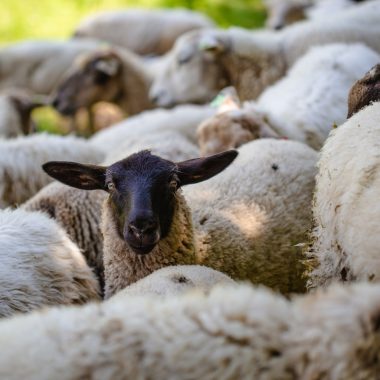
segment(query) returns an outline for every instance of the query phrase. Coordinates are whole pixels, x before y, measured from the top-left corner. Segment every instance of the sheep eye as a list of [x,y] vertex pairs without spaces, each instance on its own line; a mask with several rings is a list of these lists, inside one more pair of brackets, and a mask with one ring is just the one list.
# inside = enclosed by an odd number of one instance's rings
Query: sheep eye
[[170,189],[174,191],[177,190],[178,184],[177,180],[175,179],[171,179],[169,183],[169,185]]
[[107,189],[111,191],[113,191],[115,188],[115,186],[113,182],[108,182],[107,185]]

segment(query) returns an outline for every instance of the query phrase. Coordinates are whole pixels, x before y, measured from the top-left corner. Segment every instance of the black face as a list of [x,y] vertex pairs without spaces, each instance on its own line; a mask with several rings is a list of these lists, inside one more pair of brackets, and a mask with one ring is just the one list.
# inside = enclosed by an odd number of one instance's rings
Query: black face
[[169,231],[174,212],[175,200],[175,193],[180,184],[176,171],[176,165],[171,162],[150,154],[149,152],[142,152],[110,166],[106,172],[106,185],[109,192],[117,222],[119,235],[126,240],[132,249],[139,254],[145,254],[151,251],[161,238],[165,238]]
[[175,192],[181,186],[206,180],[224,170],[237,156],[237,152],[233,150],[208,157],[195,159],[177,163],[172,162],[153,155],[148,151],[143,151],[132,155],[108,167],[88,165],[66,162],[50,162],[43,165],[43,169],[52,177],[64,183],[77,188],[89,190],[102,189],[109,192],[112,210],[117,223],[118,235],[126,241],[136,254],[149,254],[160,240],[168,235],[172,223],[175,207]]

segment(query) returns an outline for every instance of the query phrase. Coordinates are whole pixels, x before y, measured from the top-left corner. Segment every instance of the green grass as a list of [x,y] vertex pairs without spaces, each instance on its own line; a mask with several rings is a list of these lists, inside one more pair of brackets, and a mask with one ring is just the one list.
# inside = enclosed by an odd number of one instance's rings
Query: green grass
[[222,27],[234,25],[253,28],[262,26],[265,18],[265,12],[260,0],[210,0],[206,1],[200,0],[142,0],[138,1],[128,0],[62,0],[58,1],[52,0],[1,0],[2,20],[0,24],[0,43],[3,44],[29,38],[67,38],[81,19],[91,13],[102,10],[130,7],[184,7],[204,12],[212,18]]

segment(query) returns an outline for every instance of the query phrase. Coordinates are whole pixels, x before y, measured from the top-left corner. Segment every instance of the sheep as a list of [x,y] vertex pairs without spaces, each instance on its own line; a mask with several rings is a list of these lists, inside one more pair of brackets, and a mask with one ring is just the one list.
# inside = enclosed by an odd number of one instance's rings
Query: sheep
[[0,257],[0,317],[6,317],[18,312],[24,313],[41,307],[45,305],[54,305],[81,304],[90,300],[99,300],[99,291],[97,282],[76,245],[69,239],[64,231],[52,220],[41,213],[35,212],[30,212],[19,210],[0,210],[0,244],[1,248]]
[[283,292],[301,291],[305,288],[301,273],[304,269],[300,260],[300,253],[295,244],[304,241],[311,217],[311,199],[314,183],[316,152],[302,143],[279,140],[260,140],[244,145],[236,162],[221,175],[203,184],[191,186],[182,193],[179,187],[207,179],[225,169],[236,157],[237,151],[229,151],[213,156],[174,163],[153,155],[148,151],[139,152],[109,166],[88,166],[74,163],[60,162],[48,162],[42,167],[52,177],[70,186],[86,190],[105,189],[110,194],[103,207],[101,225],[104,241],[105,298],[158,269],[170,265],[202,264],[225,273],[235,279],[247,279],[253,282],[266,284]]
[[214,287],[219,284],[224,284],[231,285],[235,283],[231,278],[224,274],[207,267],[199,265],[177,265],[162,268],[128,286],[113,296],[112,299],[123,299],[126,295],[131,296],[150,296],[171,297],[175,295],[179,295],[194,289],[200,290],[207,294]]
[[[43,188],[33,197],[21,206],[24,210],[33,211],[43,211],[58,222],[82,251],[89,265],[95,272],[99,280],[101,289],[104,289],[103,242],[100,227],[101,209],[107,194],[100,191],[84,192],[80,190],[68,187],[60,183],[54,182]],[[153,152],[167,159],[176,160],[186,160],[199,154],[195,145],[190,143],[184,136],[175,131],[169,131],[158,132],[143,136],[137,135],[133,138],[132,136],[106,157],[104,164],[112,163],[142,149],[149,149]]]
[[380,210],[378,206],[377,195],[380,183],[379,169],[380,111],[380,102],[375,102],[355,114],[331,133],[322,150],[318,165],[319,170],[316,179],[316,188],[313,207],[313,212],[315,227],[312,232],[312,243],[307,252],[310,261],[311,269],[309,273],[308,288],[327,285],[335,281],[351,281],[358,280],[379,281],[380,277],[379,240],[379,226]]
[[89,144],[86,140],[70,136],[56,136],[45,134],[36,134],[31,136],[21,137],[10,140],[0,140],[0,208],[17,205],[22,203],[38,192],[41,188],[51,182],[51,178],[44,173],[41,169],[41,165],[47,161],[53,159],[83,160],[92,163],[98,163],[102,161],[104,154],[102,151]]
[[149,90],[152,79],[152,74],[145,66],[141,58],[125,50],[113,48],[99,48],[99,49],[80,56],[73,64],[57,87],[52,104],[61,114],[68,116],[72,116],[82,107],[90,107],[100,101],[105,101],[114,103],[119,106],[122,110],[130,115],[136,114],[142,111],[153,107],[149,99]]
[[31,112],[36,108],[46,104],[46,99],[33,97],[25,92],[17,91],[8,91],[8,92],[0,94],[0,137],[5,138],[12,138],[22,134],[27,135],[35,131],[35,126],[33,121],[31,118]]
[[348,103],[348,113],[347,118],[350,118],[353,114],[358,112],[361,109],[368,105],[372,102],[380,101],[380,64],[377,64],[362,78],[355,83],[352,87],[350,91]]
[[[197,12],[181,9],[150,10],[144,9],[128,9],[126,10],[108,11],[95,14],[87,18],[79,24],[74,33],[74,38],[79,38],[88,37],[106,41],[110,43],[127,49],[142,55],[160,55],[166,53],[172,46],[177,38],[184,33],[191,30],[209,27],[213,27],[214,23],[204,15]],[[145,30],[149,24],[149,33]]]
[[197,131],[198,144],[203,155],[217,153],[227,149],[236,148],[247,142],[260,137],[278,137],[282,136],[303,142],[317,150],[321,148],[334,124],[338,125],[344,122],[347,112],[347,94],[355,81],[362,77],[365,72],[376,63],[380,61],[380,54],[361,44],[333,44],[313,48],[304,56],[297,61],[284,78],[267,88],[256,101],[246,102],[241,110],[234,110],[217,115],[202,122]]
[[0,345],[5,348],[0,357],[0,376],[9,380],[27,378],[32,380],[89,378],[96,379],[198,379],[255,379],[259,380],[282,379],[370,380],[378,378],[379,368],[379,323],[380,285],[359,284],[347,287],[334,287],[327,292],[320,291],[291,301],[264,288],[255,288],[245,285],[231,287],[221,286],[212,290],[210,294],[194,293],[182,296],[162,298],[150,297],[117,296],[101,304],[90,304],[79,307],[51,308],[44,312],[35,312],[25,316],[19,316],[0,322]]
[[150,91],[152,102],[161,107],[168,107],[181,103],[203,103],[211,100],[223,88],[230,85],[235,87],[242,101],[256,99],[266,87],[282,77],[298,58],[305,54],[311,46],[338,42],[351,43],[362,42],[380,53],[380,41],[378,37],[380,32],[380,1],[371,1],[340,13],[335,17],[326,18],[322,21],[310,21],[291,26],[280,32],[263,31],[253,32],[240,29],[192,31],[180,37],[165,59],[165,63],[153,81]]
[[59,41],[39,40],[30,40],[9,45],[0,50],[0,89],[1,91],[11,88],[20,88],[28,90],[32,93],[44,95],[50,95],[61,78],[77,56],[96,49],[100,46],[98,41],[84,40]]
[[119,148],[122,141],[128,141],[131,137],[137,138],[150,135],[152,133],[158,133],[166,131],[175,131],[180,133],[187,137],[190,142],[196,143],[196,130],[197,126],[201,121],[214,114],[216,109],[207,105],[203,106],[191,105],[181,105],[170,110],[160,109],[146,111],[138,115],[129,118],[111,127],[96,133],[89,139],[89,143],[94,147],[109,153]]
[[264,5],[267,7],[268,17],[266,21],[266,26],[269,28],[278,30],[283,28],[288,25],[303,19],[322,19],[338,12],[354,6],[362,0],[264,0]]

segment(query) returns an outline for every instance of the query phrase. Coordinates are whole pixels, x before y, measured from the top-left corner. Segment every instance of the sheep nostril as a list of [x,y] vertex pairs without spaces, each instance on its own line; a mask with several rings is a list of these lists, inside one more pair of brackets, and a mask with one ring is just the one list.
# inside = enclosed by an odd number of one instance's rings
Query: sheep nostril
[[274,25],[274,30],[281,30],[283,27],[283,25],[279,24],[275,26]]

